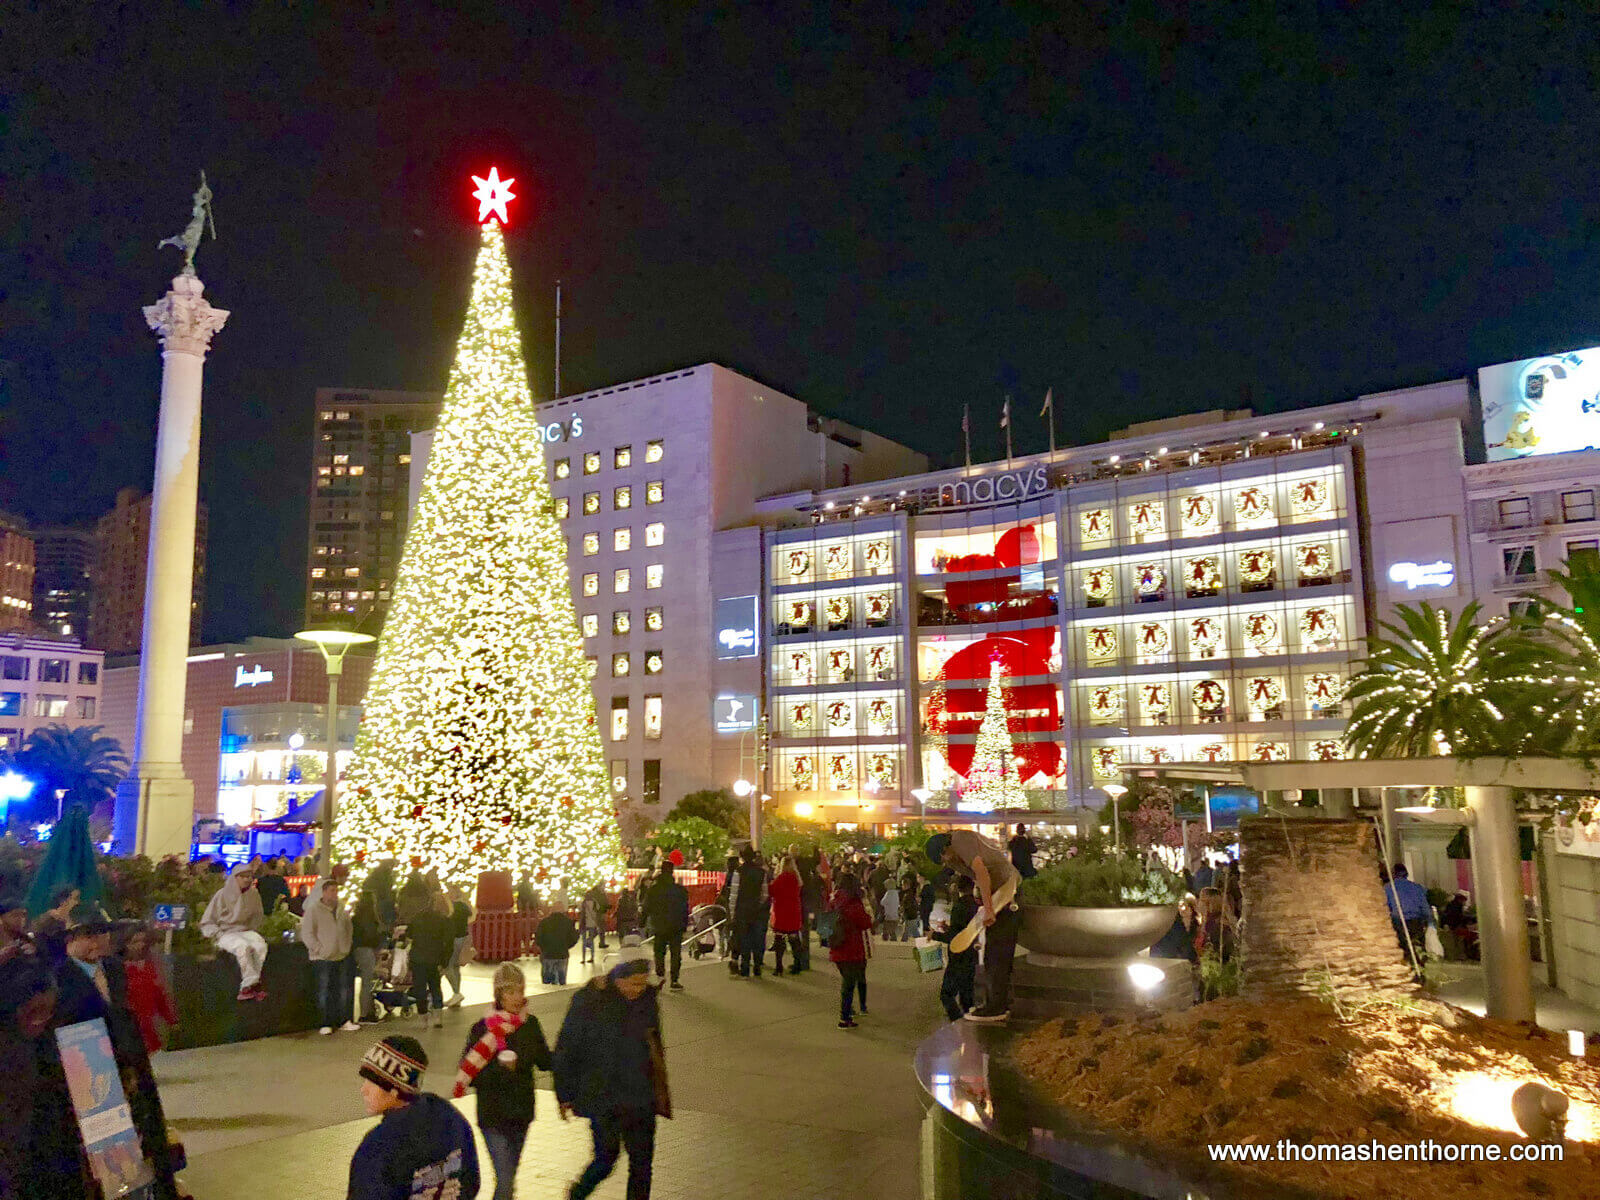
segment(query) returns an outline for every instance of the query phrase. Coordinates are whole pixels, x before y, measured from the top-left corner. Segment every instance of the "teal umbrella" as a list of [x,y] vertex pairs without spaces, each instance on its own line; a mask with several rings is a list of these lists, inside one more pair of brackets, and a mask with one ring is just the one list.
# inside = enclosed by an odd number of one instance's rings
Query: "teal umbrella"
[[34,920],[49,908],[55,894],[64,887],[76,887],[80,893],[80,907],[99,910],[103,896],[103,889],[89,827],[89,813],[82,805],[71,805],[53,831],[45,856],[26,897],[27,912]]

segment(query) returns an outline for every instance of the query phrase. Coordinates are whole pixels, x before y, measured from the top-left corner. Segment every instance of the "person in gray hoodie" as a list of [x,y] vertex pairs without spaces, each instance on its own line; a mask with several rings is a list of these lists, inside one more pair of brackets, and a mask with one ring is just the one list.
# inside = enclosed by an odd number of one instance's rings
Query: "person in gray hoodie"
[[325,876],[316,881],[305,904],[299,928],[300,939],[307,949],[316,981],[317,1004],[324,1023],[319,1032],[327,1036],[337,1028],[355,1032],[361,1028],[352,1018],[353,995],[352,918],[339,901],[337,880]]
[[258,931],[264,919],[263,905],[255,888],[254,869],[248,864],[240,864],[207,905],[199,923],[202,934],[213,941],[219,950],[226,951],[237,960],[241,974],[241,981],[237,999],[245,1001],[262,1000],[266,994],[260,980],[267,953],[266,943]]

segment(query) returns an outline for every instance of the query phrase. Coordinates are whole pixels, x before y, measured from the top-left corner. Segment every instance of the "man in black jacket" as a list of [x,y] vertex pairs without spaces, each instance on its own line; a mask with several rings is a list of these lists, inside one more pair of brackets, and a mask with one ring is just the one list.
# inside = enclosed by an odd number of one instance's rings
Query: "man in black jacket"
[[624,937],[617,961],[607,976],[596,979],[575,992],[553,1054],[555,1089],[563,1120],[573,1113],[590,1120],[594,1149],[593,1159],[568,1193],[571,1200],[585,1200],[613,1170],[624,1145],[629,1157],[627,1200],[649,1200],[657,1117],[672,1117],[661,1037],[657,992],[648,984],[649,958],[635,937]]
[[666,977],[666,959],[669,948],[671,959],[671,990],[683,990],[679,979],[681,968],[682,942],[689,918],[689,898],[687,889],[675,881],[672,863],[663,863],[657,879],[649,891],[646,902],[647,915],[654,940],[654,965],[657,979]]
[[369,1114],[383,1119],[365,1135],[351,1161],[347,1200],[411,1200],[419,1196],[450,1196],[465,1200],[476,1198],[481,1182],[472,1128],[448,1101],[437,1095],[421,1092],[420,1083],[429,1061],[423,1048],[413,1037],[392,1036],[373,1045],[360,1064],[362,1098]]
[[289,902],[290,890],[284,876],[284,864],[281,856],[267,860],[263,865],[264,869],[257,882],[257,890],[261,900],[264,915],[270,915],[277,904]]
[[737,872],[737,888],[734,895],[732,916],[735,935],[735,951],[739,977],[761,976],[765,948],[764,943],[765,905],[767,901],[767,882],[766,871],[755,848],[748,845],[742,851],[741,863]]

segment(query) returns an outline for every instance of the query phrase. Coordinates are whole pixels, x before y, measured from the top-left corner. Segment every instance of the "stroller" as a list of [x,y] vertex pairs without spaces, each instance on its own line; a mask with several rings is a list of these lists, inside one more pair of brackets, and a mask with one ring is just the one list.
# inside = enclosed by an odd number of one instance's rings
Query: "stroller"
[[374,1005],[380,1020],[397,1015],[409,1017],[416,1013],[416,1002],[411,993],[412,980],[409,959],[409,940],[402,936],[393,939],[392,947],[377,951],[377,970],[379,982],[374,991]]
[[727,937],[727,911],[722,906],[714,904],[696,906],[690,913],[688,935],[691,958],[698,960],[711,953],[717,953],[725,958]]

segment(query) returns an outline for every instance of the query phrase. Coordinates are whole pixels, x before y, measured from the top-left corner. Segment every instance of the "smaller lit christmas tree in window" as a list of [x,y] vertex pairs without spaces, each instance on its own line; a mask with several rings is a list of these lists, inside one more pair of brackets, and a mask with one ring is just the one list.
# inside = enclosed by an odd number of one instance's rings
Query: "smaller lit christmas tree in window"
[[1026,807],[1026,799],[1013,765],[1013,752],[1004,703],[1000,660],[996,656],[991,663],[985,715],[977,733],[972,764],[960,793],[959,808],[966,811],[989,812],[999,809],[1018,809]]

